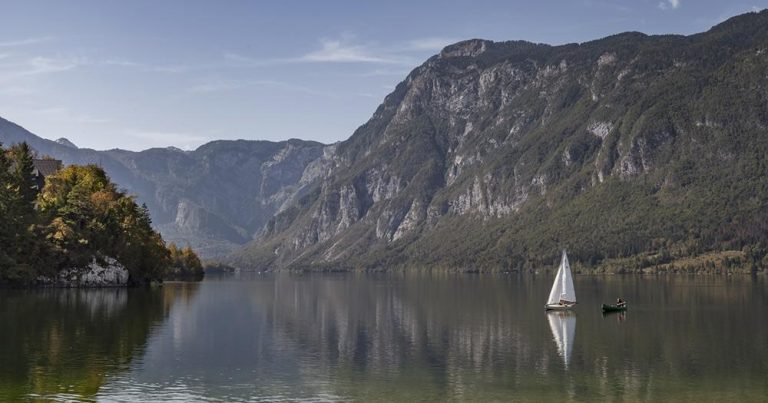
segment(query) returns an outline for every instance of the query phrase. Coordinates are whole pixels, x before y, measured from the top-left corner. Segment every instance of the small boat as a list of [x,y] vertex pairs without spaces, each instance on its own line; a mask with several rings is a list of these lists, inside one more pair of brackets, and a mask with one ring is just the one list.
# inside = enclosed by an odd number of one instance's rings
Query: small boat
[[627,311],[627,306],[625,302],[624,304],[620,306],[615,304],[602,304],[602,312],[606,313],[607,312],[618,312]]
[[561,262],[547,302],[545,306],[545,310],[570,310],[576,303],[576,299],[572,276],[566,252],[564,249],[563,252]]

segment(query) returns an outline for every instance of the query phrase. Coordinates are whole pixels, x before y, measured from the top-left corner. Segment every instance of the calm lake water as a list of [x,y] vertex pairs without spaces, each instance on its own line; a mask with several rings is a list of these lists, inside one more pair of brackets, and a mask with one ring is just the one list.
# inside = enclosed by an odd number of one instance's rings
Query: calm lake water
[[[246,275],[209,278],[201,283],[170,283],[155,289],[53,290],[0,290],[0,401],[24,399],[149,401],[226,400],[428,401],[447,400],[496,401],[593,400],[698,401],[765,401],[768,397],[768,291],[765,277],[697,277],[577,276],[574,281],[580,304],[572,315],[548,314],[542,309],[551,285],[551,277],[506,275],[287,275]],[[599,305],[619,296],[629,301],[629,312],[602,316]]]

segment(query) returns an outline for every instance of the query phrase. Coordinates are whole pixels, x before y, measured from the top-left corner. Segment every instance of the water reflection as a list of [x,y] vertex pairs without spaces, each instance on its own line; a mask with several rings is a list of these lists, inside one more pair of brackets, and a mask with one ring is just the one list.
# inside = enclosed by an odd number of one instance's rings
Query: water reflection
[[625,322],[626,318],[626,311],[602,311],[602,316],[604,319],[613,318],[619,323]]
[[[32,292],[0,291],[0,319],[5,327],[0,337],[0,401],[40,395],[64,398],[76,396],[113,401],[198,401],[213,398],[226,401],[280,400],[404,401],[615,400],[677,401],[682,400],[761,400],[768,394],[768,323],[760,319],[768,315],[768,292],[763,281],[673,277],[575,277],[580,298],[577,335],[573,313],[556,312],[542,316],[541,306],[552,282],[551,278],[519,276],[427,275],[279,275],[208,278],[199,287],[167,286],[160,290],[56,290]],[[624,316],[601,317],[599,304],[617,294],[632,301],[631,320],[619,322]]]
[[[482,393],[487,382],[502,378],[512,382],[524,382],[533,375],[528,369],[535,362],[538,373],[563,368],[547,334],[529,331],[535,328],[545,331],[540,310],[521,302],[534,290],[521,279],[474,276],[442,276],[415,278],[393,275],[372,276],[368,275],[275,275],[233,280],[205,281],[195,299],[188,305],[176,305],[165,326],[153,336],[139,367],[130,374],[104,387],[101,396],[124,398],[161,398],[167,388],[184,389],[188,394],[183,398],[193,400],[212,395],[234,400],[265,396],[290,400],[322,396],[343,399],[394,398],[419,399],[470,397]],[[128,395],[126,390],[137,386],[137,395]]]
[[153,328],[162,322],[174,300],[175,286],[162,289],[53,289],[31,290],[0,290],[0,364],[0,401],[24,400],[30,397],[51,398],[58,396],[94,397],[111,374],[127,370],[135,357],[140,356]]
[[[614,278],[576,277],[581,299],[579,306],[579,337],[575,337],[576,315],[560,312],[542,316],[541,301],[545,300],[552,279],[514,276],[417,275],[278,275],[205,280],[196,296],[189,303],[175,305],[165,325],[152,336],[140,363],[103,387],[97,397],[118,400],[142,399],[163,400],[170,396],[182,400],[199,400],[213,396],[229,401],[263,399],[430,401],[449,400],[689,400],[738,397],[747,401],[768,392],[768,386],[760,375],[768,372],[768,326],[752,318],[766,313],[766,307],[756,307],[750,315],[741,310],[742,305],[764,300],[765,290],[743,282],[629,277]],[[612,295],[625,295],[633,301],[633,320],[621,324],[601,318],[600,302]],[[748,334],[752,344],[732,343]],[[723,352],[711,351],[713,346],[721,346]],[[748,361],[750,370],[742,370]]]
[[548,311],[547,315],[551,331],[559,353],[563,360],[566,370],[570,362],[575,337],[576,317],[575,312],[563,311]]
[[476,387],[472,378],[505,371],[512,377],[516,376],[510,367],[544,359],[543,371],[548,371],[549,359],[544,351],[533,347],[540,343],[528,331],[528,325],[533,319],[527,305],[520,303],[526,292],[524,287],[514,290],[510,289],[511,282],[501,279],[459,276],[438,276],[427,279],[415,277],[382,276],[373,281],[367,277],[329,279],[325,278],[277,278],[273,295],[262,302],[273,312],[272,325],[281,339],[292,340],[332,367],[365,374],[372,379],[406,382],[410,379],[423,379],[423,388],[438,387],[450,397]]

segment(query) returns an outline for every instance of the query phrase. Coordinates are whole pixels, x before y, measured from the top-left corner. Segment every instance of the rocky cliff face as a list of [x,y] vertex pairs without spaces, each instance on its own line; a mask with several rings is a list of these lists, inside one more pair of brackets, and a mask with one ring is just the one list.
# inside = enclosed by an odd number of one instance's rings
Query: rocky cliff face
[[56,141],[45,140],[6,120],[0,119],[0,143],[11,144],[26,141],[39,153],[50,155],[63,160],[65,164],[99,164],[117,184],[137,196],[138,202],[148,204],[154,223],[167,241],[192,246],[204,257],[222,256],[248,241],[278,211],[318,178],[319,160],[334,149],[318,143],[298,140],[280,142],[254,141],[216,141],[202,146],[196,150],[187,152],[175,148],[153,149],[137,152],[118,150],[99,151],[78,148],[64,138]]
[[[648,36],[638,33],[626,33],[587,43],[552,46],[522,42],[464,41],[448,47],[414,70],[384,101],[367,123],[323,159],[315,174],[322,178],[306,195],[272,219],[256,240],[232,259],[239,264],[264,269],[321,267],[376,268],[402,264],[477,266],[513,266],[569,245],[580,256],[617,257],[686,242],[689,235],[671,227],[689,228],[691,222],[678,218],[653,227],[657,217],[666,217],[671,211],[708,212],[697,196],[717,194],[716,187],[734,180],[765,180],[764,159],[754,152],[765,149],[768,124],[768,11],[736,17],[702,34],[690,36]],[[715,226],[696,226],[700,237],[717,237]],[[739,217],[754,226],[759,216],[746,213]],[[604,215],[595,215],[593,210],[611,198]],[[735,162],[754,157],[756,165],[749,168]],[[646,215],[630,218],[626,213],[629,206]],[[621,220],[638,220],[633,230]],[[601,244],[613,236],[623,240]]]

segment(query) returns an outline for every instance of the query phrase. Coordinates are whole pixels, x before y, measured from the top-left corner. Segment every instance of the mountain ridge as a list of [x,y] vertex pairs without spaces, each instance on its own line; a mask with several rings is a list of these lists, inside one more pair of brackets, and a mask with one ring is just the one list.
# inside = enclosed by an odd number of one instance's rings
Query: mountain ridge
[[[430,267],[489,268],[531,267],[549,262],[563,245],[571,248],[576,259],[593,265],[630,256],[658,255],[667,250],[680,257],[720,248],[738,248],[765,243],[759,232],[765,215],[740,197],[764,206],[766,197],[764,185],[720,195],[718,190],[734,183],[760,184],[765,179],[764,158],[755,152],[766,149],[765,76],[759,73],[768,65],[768,11],[731,18],[704,33],[687,36],[624,33],[589,42],[554,46],[521,42],[465,41],[449,46],[412,71],[349,139],[340,143],[328,174],[296,205],[278,214],[251,245],[234,256],[232,262],[261,269],[351,268],[372,269],[410,265]],[[602,218],[589,210],[599,205],[613,222],[601,225],[567,218],[564,211],[599,222]],[[747,231],[686,216],[691,213],[704,214],[727,222],[740,221]],[[712,211],[697,195],[729,205],[721,211]],[[462,227],[465,239],[457,238],[454,229]],[[712,169],[725,172],[711,178]]]
[[317,142],[292,139],[281,142],[238,140],[217,140],[205,144],[192,151],[184,151],[174,148],[152,148],[141,151],[114,149],[101,151],[74,147],[59,141],[48,140],[35,135],[13,122],[0,118],[0,141],[10,145],[15,143],[26,142],[41,155],[49,155],[63,160],[65,164],[96,164],[103,167],[114,181],[149,207],[154,224],[168,241],[192,246],[207,258],[225,255],[250,239],[252,235],[304,185],[299,184],[306,166],[320,156],[328,146]]

